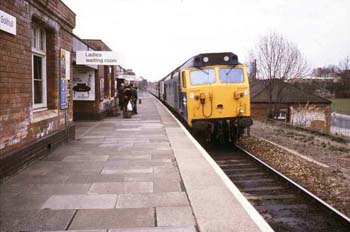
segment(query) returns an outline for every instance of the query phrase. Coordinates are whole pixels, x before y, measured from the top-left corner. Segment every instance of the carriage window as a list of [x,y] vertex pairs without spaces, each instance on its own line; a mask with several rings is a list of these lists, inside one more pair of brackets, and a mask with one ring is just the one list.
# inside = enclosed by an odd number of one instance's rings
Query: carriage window
[[215,83],[215,70],[213,69],[203,69],[199,70],[195,70],[190,72],[190,79],[191,85],[199,85],[210,84]]
[[240,83],[244,81],[243,73],[242,69],[236,68],[227,68],[225,69],[220,69],[219,71],[220,77],[220,81],[223,83]]

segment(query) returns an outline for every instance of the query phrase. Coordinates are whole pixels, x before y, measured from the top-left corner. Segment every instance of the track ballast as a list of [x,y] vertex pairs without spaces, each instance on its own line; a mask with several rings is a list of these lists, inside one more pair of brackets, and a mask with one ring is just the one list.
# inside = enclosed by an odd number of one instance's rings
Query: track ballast
[[253,158],[244,151],[239,148],[228,145],[220,146],[213,146],[211,145],[206,148],[207,151],[226,174],[275,231],[298,231],[302,232],[309,231],[350,231],[350,224],[347,219],[336,213],[333,208],[329,208],[293,184],[270,169],[255,158]]

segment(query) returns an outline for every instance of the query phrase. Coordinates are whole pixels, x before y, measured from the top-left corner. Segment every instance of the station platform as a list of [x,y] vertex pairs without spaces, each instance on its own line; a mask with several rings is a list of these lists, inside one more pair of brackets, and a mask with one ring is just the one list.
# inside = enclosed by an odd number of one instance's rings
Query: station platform
[[68,231],[154,232],[184,232],[207,231],[211,232],[240,231],[273,231],[270,227],[248,202],[204,150],[158,100],[148,93],[142,93],[142,104],[138,105],[138,114],[128,119],[113,117],[94,122],[76,122],[76,140],[57,148],[45,158],[35,163],[4,183],[0,189],[0,231]]

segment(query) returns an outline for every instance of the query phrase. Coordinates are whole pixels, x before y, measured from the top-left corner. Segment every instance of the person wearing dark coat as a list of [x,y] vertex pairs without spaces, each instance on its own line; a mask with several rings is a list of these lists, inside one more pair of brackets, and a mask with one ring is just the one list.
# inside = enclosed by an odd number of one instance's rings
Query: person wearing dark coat
[[132,102],[132,91],[130,87],[130,85],[128,86],[124,89],[124,110],[127,110],[127,106],[130,100],[131,104]]
[[130,85],[131,93],[131,97],[133,108],[133,113],[136,114],[137,114],[137,101],[138,97],[137,92],[137,88],[133,86],[133,84],[131,81]]
[[119,107],[121,111],[124,110],[125,103],[124,94],[124,83],[122,83],[118,89],[118,95],[119,103]]

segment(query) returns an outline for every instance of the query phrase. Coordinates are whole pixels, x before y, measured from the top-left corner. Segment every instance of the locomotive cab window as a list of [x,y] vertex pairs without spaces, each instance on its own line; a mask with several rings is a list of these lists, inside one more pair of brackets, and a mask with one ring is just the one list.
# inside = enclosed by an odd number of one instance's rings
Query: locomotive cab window
[[194,70],[190,72],[190,79],[191,85],[200,85],[211,84],[216,82],[215,75],[215,70],[213,69],[201,69],[199,70]]
[[183,70],[181,73],[181,77],[182,87],[185,88],[186,88],[186,78],[185,73]]
[[238,68],[221,68],[220,70],[219,68],[220,81],[223,83],[240,83],[244,81],[244,78],[242,69]]

